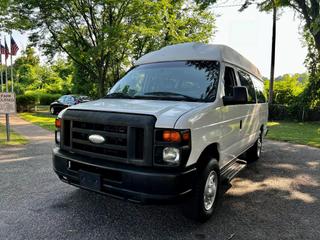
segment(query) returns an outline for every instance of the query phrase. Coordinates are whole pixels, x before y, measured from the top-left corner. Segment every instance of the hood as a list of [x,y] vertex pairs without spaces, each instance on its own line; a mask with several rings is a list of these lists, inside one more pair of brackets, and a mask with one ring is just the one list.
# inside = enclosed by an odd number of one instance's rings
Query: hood
[[174,128],[174,126],[179,117],[185,113],[201,105],[201,103],[197,102],[171,101],[156,100],[116,99],[100,99],[100,100],[83,103],[69,107],[68,109],[81,110],[105,111],[126,113],[141,114],[152,115],[157,118],[156,127],[161,128]]

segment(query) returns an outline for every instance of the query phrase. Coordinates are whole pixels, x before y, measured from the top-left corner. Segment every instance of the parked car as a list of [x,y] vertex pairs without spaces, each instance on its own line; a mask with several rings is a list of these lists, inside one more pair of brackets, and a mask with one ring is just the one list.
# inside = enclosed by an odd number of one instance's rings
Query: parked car
[[53,115],[57,114],[62,110],[70,106],[90,101],[90,98],[87,96],[66,95],[63,95],[57,100],[50,104],[50,111]]
[[[232,179],[250,162],[258,160],[261,155],[263,139],[267,131],[268,107],[263,92],[264,84],[258,69],[239,53],[227,46],[196,43],[186,43],[166,47],[154,52],[149,53],[137,60],[134,67],[120,80],[116,83],[104,99],[73,106],[61,112],[56,121],[56,146],[53,151],[53,169],[62,181],[75,186],[100,193],[119,196],[133,201],[166,200],[187,197],[190,205],[187,209],[190,216],[200,221],[207,220],[213,213],[220,195],[221,184]],[[245,153],[247,160],[241,160],[237,157]]]

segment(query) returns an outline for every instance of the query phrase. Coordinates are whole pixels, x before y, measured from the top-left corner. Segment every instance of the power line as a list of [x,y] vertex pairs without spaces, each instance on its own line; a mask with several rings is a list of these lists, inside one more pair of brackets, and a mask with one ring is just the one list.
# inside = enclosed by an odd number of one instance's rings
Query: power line
[[[237,7],[241,7],[245,4],[231,4],[229,5],[218,5],[214,6],[214,5],[210,8],[224,8]],[[254,5],[258,3],[256,3],[251,3],[251,5]]]
[[239,7],[243,5],[244,4],[235,4],[231,5],[222,5],[218,6],[220,5],[214,6],[211,7],[213,8],[224,8],[235,7]]

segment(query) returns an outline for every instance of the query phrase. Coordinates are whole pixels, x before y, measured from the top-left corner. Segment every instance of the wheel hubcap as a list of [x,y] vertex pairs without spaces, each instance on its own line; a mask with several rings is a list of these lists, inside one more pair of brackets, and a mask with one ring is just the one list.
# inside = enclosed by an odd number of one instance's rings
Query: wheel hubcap
[[217,175],[215,171],[211,171],[208,176],[205,187],[204,192],[204,207],[207,211],[211,209],[215,200],[217,191],[218,181]]

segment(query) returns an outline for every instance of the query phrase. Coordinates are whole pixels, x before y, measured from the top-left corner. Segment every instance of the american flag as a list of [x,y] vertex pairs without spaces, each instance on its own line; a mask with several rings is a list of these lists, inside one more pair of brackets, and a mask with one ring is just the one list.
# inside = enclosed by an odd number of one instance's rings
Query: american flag
[[12,56],[16,55],[17,51],[18,53],[19,48],[15,41],[14,40],[12,36],[11,39],[11,55],[14,55]]
[[1,55],[4,54],[5,54],[6,50],[4,46],[1,44],[0,47],[0,51]]
[[4,52],[5,56],[5,59],[7,59],[10,53],[9,54],[9,50],[5,39],[5,48]]

